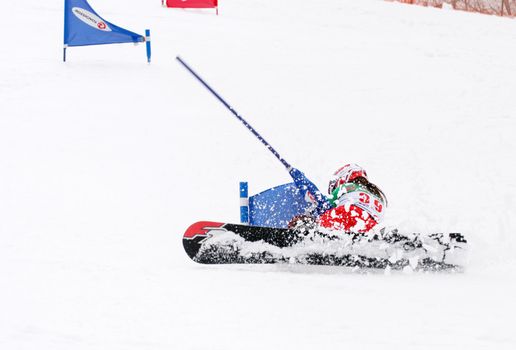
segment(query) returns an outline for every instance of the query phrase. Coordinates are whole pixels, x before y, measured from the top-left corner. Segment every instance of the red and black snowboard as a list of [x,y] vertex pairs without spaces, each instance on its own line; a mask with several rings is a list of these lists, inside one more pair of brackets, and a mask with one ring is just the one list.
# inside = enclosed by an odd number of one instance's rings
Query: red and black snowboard
[[270,264],[277,263],[342,266],[359,268],[400,269],[409,268],[415,270],[461,270],[462,259],[467,243],[463,235],[458,233],[421,235],[416,233],[404,235],[395,230],[387,232],[381,231],[369,234],[321,232],[313,229],[290,229],[250,226],[235,224],[205,221],[201,221],[189,226],[183,237],[184,250],[191,259],[201,264]]

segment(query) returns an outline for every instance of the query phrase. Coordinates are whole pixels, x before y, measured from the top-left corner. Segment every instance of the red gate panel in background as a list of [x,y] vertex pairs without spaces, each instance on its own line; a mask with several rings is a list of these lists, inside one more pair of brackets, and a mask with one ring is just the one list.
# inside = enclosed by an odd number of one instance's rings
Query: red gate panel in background
[[215,8],[218,15],[218,0],[161,0],[163,1],[165,6],[167,7],[176,8]]

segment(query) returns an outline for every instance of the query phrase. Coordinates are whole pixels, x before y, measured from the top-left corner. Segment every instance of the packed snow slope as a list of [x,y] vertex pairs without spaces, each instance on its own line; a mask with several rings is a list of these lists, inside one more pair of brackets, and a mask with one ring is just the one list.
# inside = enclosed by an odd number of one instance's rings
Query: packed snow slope
[[[63,1],[10,1],[3,5],[0,88],[0,348],[5,349],[370,349],[515,349],[514,324],[515,302],[516,120],[516,21],[508,19],[371,0],[221,1],[219,17],[211,10],[177,10],[161,8],[159,0],[90,0],[92,7],[107,20],[139,33],[152,29],[153,63],[146,64],[144,46],[112,45],[69,49],[67,63],[61,62]],[[358,162],[387,194],[390,204],[385,224],[410,232],[464,232],[471,244],[470,260],[463,274],[413,274],[353,273],[344,269],[283,266],[200,266],[188,260],[180,239],[188,225],[199,220],[238,222],[238,181],[249,180],[252,194],[291,180],[282,166],[226,109],[173,59],[178,54],[191,65],[287,159],[324,189],[331,172],[345,163]]]

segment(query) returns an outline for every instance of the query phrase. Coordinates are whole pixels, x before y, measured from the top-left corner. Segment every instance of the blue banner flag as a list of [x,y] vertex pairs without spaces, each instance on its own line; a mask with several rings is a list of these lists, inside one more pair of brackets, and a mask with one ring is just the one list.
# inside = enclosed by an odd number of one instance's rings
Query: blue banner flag
[[105,20],[96,13],[91,7],[86,0],[65,0],[64,37],[64,48],[71,46],[79,46],[122,43],[137,43],[146,41],[146,37],[119,27]]

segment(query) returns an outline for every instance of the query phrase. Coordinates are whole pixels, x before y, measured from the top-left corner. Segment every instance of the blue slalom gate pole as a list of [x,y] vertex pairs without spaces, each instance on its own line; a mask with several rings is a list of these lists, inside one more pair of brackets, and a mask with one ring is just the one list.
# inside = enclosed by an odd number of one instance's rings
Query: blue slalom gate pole
[[248,183],[246,182],[240,182],[240,222],[243,224],[249,224],[250,220],[249,213],[249,204],[248,187]]
[[247,129],[265,145],[282,164],[286,167],[289,173],[292,167],[264,138],[237,112],[215,91],[211,87],[191,68],[178,56],[175,58],[202,84],[227,108],[234,114],[236,118],[242,122]]
[[150,30],[148,29],[145,30],[145,36],[146,46],[147,58],[149,64],[151,61],[151,45]]

